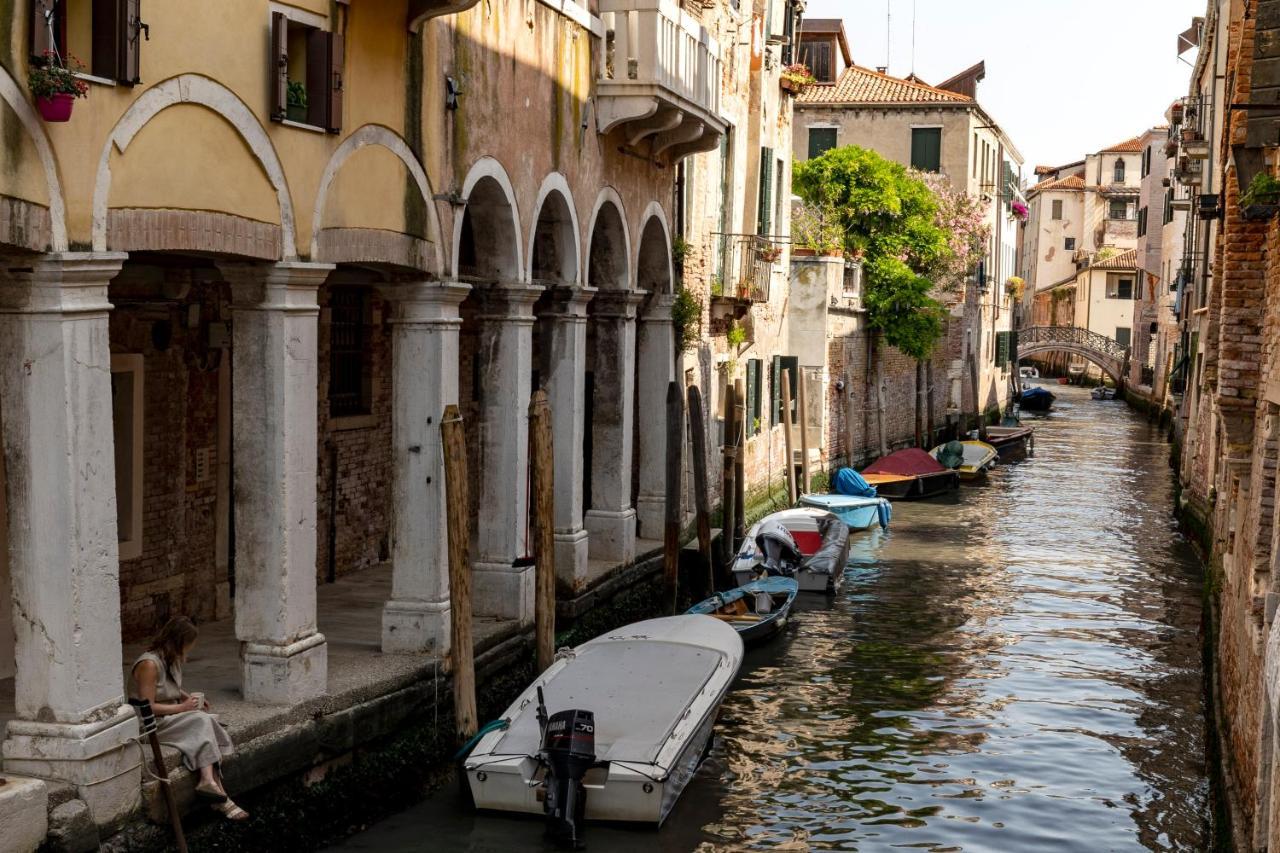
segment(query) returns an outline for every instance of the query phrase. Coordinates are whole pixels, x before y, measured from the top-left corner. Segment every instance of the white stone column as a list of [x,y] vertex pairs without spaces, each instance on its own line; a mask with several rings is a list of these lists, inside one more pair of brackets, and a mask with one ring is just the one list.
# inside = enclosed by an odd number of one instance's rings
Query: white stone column
[[635,556],[636,512],[631,505],[631,484],[634,417],[636,306],[645,294],[637,292],[600,290],[592,301],[591,319],[595,333],[593,360],[593,399],[586,402],[592,409],[591,507],[584,518],[589,535],[590,558],[625,563],[633,562]]
[[650,297],[639,321],[638,335],[636,428],[639,432],[638,441],[640,458],[638,492],[636,504],[638,536],[650,540],[662,540],[665,518],[666,398],[668,385],[675,377],[675,341],[671,310],[674,297],[669,294],[655,294]]
[[555,504],[554,513],[556,574],[559,582],[576,591],[586,583],[588,576],[588,535],[583,525],[584,501],[582,485],[586,461],[583,454],[584,427],[587,306],[596,292],[594,288],[562,287],[554,290],[552,307],[540,316],[549,324],[549,341],[545,344],[545,383],[553,418]]
[[422,281],[384,287],[382,291],[393,303],[395,314],[392,324],[393,368],[392,473],[392,596],[384,606],[382,621],[382,648],[384,652],[430,652],[443,656],[450,648],[450,607],[445,489],[440,421],[445,407],[458,401],[459,305],[471,288],[463,284]]
[[486,286],[479,295],[482,306],[477,318],[481,324],[479,350],[482,389],[480,435],[480,469],[468,472],[472,488],[479,490],[475,548],[473,552],[475,613],[532,623],[534,616],[534,567],[514,565],[514,561],[533,546],[527,542],[528,407],[531,391],[533,306],[542,288],[512,284]]
[[220,267],[233,289],[233,423],[236,539],[235,614],[237,638],[242,642],[242,688],[247,701],[268,704],[295,704],[323,695],[327,689],[327,648],[316,622],[317,329],[319,312],[317,292],[333,265],[292,262],[269,265],[231,264]]
[[117,513],[108,319],[108,282],[119,270],[126,255],[69,253],[0,261],[0,399],[9,500],[8,519],[15,642],[15,719],[9,721],[3,747],[4,771],[59,780],[74,786],[99,824],[111,823],[135,810],[139,796],[138,752],[127,741],[137,734],[136,716],[125,703],[122,669]]

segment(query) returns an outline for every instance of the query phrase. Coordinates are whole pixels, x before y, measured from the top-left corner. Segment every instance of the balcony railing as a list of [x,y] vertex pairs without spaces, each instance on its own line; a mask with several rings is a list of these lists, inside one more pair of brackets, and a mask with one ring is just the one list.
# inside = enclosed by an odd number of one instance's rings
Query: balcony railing
[[604,134],[621,127],[629,146],[653,137],[652,154],[667,153],[672,162],[690,154],[716,149],[726,126],[720,117],[721,62],[718,43],[694,17],[683,11],[675,0],[600,0],[601,17],[606,28],[605,56],[598,88],[598,130]]
[[713,279],[711,285],[712,296],[732,298],[754,302],[768,302],[774,270],[780,268],[785,256],[788,239],[783,237],[726,233],[714,233],[710,236],[718,253],[720,271]]

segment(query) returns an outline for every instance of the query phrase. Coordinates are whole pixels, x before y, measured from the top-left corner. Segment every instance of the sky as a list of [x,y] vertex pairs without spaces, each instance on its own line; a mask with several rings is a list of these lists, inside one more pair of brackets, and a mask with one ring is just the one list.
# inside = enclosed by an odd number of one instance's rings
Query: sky
[[[912,71],[912,15],[915,8],[915,72],[928,83],[936,84],[984,59],[987,77],[978,87],[978,101],[1003,128],[1025,159],[1024,176],[1038,164],[1062,164],[1132,137],[1151,126],[1164,123],[1163,113],[1174,98],[1186,94],[1191,68],[1176,55],[1177,36],[1189,26],[1192,17],[1205,14],[1206,0],[807,0],[805,18],[843,18],[854,63],[872,68],[886,64],[886,12],[891,16],[889,73],[903,77]],[[1193,62],[1195,53],[1190,50],[1182,58]]]

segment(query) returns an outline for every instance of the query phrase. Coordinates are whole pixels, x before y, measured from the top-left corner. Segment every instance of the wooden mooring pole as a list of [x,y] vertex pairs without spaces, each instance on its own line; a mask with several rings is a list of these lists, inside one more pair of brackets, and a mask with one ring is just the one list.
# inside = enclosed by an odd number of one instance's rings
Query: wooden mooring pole
[[696,521],[699,549],[707,568],[707,589],[708,595],[715,590],[715,582],[711,546],[710,514],[708,488],[707,453],[704,416],[700,391],[696,385],[690,385],[687,390],[687,407],[690,420],[690,428]]
[[529,407],[529,454],[531,465],[531,490],[532,534],[536,575],[535,590],[535,618],[536,664],[538,673],[545,671],[553,662],[555,650],[555,610],[554,519],[554,488],[553,481],[554,453],[551,411],[546,392],[540,389],[532,394]]
[[733,538],[735,554],[745,537],[745,463],[746,454],[747,412],[746,407],[747,399],[744,380],[738,377],[735,381],[735,442],[736,446],[735,465],[735,488]]
[[803,367],[797,367],[798,377],[798,416],[801,451],[801,465],[802,479],[797,496],[807,494],[811,488],[809,438],[807,427],[807,407],[806,374]]
[[463,743],[477,732],[472,623],[471,578],[469,562],[470,516],[467,476],[467,460],[463,421],[457,406],[452,404],[446,407],[441,424],[445,480],[449,569],[452,679],[456,736]]
[[722,557],[726,563],[730,563],[736,555],[734,542],[736,484],[735,486],[736,462],[739,452],[737,448],[737,431],[735,425],[736,410],[735,387],[730,383],[726,388],[723,416],[724,426],[722,453],[722,471],[721,544]]
[[784,446],[788,495],[788,506],[793,506],[797,500],[797,485],[795,475],[792,428],[793,424],[791,401],[790,369],[783,369],[780,377],[782,396],[782,416],[784,436]]
[[683,401],[677,381],[670,381],[666,401],[666,444],[665,523],[664,528],[663,573],[665,599],[669,612],[676,613],[681,517],[681,500],[684,434]]

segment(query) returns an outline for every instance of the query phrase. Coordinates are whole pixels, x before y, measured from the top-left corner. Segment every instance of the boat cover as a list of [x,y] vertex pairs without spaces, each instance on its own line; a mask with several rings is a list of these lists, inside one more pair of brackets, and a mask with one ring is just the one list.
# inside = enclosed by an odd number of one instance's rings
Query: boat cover
[[891,453],[865,468],[863,473],[889,474],[912,477],[945,472],[947,469],[925,451],[918,448],[908,448]]
[[1039,386],[1026,389],[1022,392],[1020,400],[1025,401],[1034,401],[1038,400],[1042,401],[1046,399],[1050,402],[1056,398],[1052,393],[1045,389]]
[[[839,515],[838,510],[851,509],[872,505],[876,507],[878,521],[881,527],[887,529],[892,517],[891,505],[887,499],[876,497],[853,496],[842,494],[819,494],[803,495],[800,500],[800,505],[821,508]],[[874,496],[875,492],[875,487],[870,487]],[[861,481],[861,476],[853,472]]]
[[829,515],[819,521],[822,544],[814,554],[804,560],[801,567],[815,573],[836,574],[844,572],[848,554],[848,545],[849,531],[847,526],[835,515]]
[[958,468],[965,463],[965,446],[961,441],[952,440],[943,445],[937,452],[937,458],[940,464],[948,468],[953,470]]
[[836,471],[832,481],[833,490],[838,494],[855,497],[877,497],[876,487],[870,485],[859,473],[848,467],[842,467]]
[[756,545],[763,557],[761,566],[767,573],[775,575],[788,575],[799,565],[803,557],[792,533],[783,523],[776,519],[766,518],[761,522],[756,535]]

